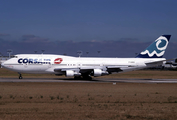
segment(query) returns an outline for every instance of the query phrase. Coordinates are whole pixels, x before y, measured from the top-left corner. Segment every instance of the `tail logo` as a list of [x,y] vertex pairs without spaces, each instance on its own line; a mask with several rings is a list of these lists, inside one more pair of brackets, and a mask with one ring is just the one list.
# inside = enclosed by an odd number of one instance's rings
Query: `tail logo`
[[[168,40],[164,37],[166,39],[159,39],[155,40],[158,42],[156,42],[156,46],[158,50],[162,51],[166,49],[168,44]],[[163,44],[163,42],[164,42],[164,43]],[[161,44],[161,45],[160,46],[160,44]]]
[[139,54],[143,55],[147,55],[146,54],[150,57],[157,56],[158,57],[162,57],[164,55],[165,51],[166,47],[167,49],[168,42],[167,38],[162,36],[160,37],[153,43],[144,51]]

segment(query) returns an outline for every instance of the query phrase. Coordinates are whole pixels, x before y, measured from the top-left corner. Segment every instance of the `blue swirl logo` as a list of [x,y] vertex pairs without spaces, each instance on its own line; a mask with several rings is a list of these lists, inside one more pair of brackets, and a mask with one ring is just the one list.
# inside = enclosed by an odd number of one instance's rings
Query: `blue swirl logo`
[[166,47],[167,49],[168,42],[167,38],[162,36],[160,37],[146,49],[144,50],[146,51],[141,52],[141,55],[146,55],[146,54],[150,57],[151,57],[155,55],[158,57],[160,57],[164,55],[165,51]]

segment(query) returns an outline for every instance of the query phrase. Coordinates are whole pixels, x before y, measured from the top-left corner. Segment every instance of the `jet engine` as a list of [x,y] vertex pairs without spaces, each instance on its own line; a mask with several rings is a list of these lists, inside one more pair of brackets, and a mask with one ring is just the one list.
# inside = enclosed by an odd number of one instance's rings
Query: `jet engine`
[[80,76],[82,74],[77,72],[76,72],[72,70],[66,70],[66,75],[67,77]]
[[93,74],[95,77],[105,75],[107,75],[110,74],[106,71],[104,71],[100,69],[94,69],[93,72]]

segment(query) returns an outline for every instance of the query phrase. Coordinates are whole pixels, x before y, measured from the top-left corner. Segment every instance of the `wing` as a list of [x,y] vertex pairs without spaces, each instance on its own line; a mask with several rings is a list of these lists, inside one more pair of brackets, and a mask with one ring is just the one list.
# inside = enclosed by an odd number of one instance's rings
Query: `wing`
[[115,72],[119,72],[123,71],[122,68],[131,67],[129,66],[115,66],[111,65],[113,66],[98,66],[94,67],[96,66],[79,67],[63,68],[56,68],[53,70],[57,73],[64,74],[67,76],[74,76],[87,75],[98,76],[111,74]]

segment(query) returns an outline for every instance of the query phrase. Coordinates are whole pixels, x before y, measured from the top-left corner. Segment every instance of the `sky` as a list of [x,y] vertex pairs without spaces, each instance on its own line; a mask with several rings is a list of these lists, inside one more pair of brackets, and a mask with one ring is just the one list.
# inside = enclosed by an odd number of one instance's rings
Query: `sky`
[[34,51],[39,51],[36,53],[41,53],[41,49],[46,51],[43,53],[64,54],[75,56],[77,56],[77,51],[83,51],[83,56],[97,56],[120,57],[132,57],[146,48],[153,41],[163,34],[168,34],[172,35],[169,46],[166,52],[168,58],[177,57],[174,51],[177,51],[176,44],[177,46],[177,37],[176,33],[177,25],[177,14],[176,16],[177,8],[177,0],[2,0],[0,3],[0,51],[3,55],[7,55],[7,49],[13,49],[13,54],[30,53],[34,53]]

